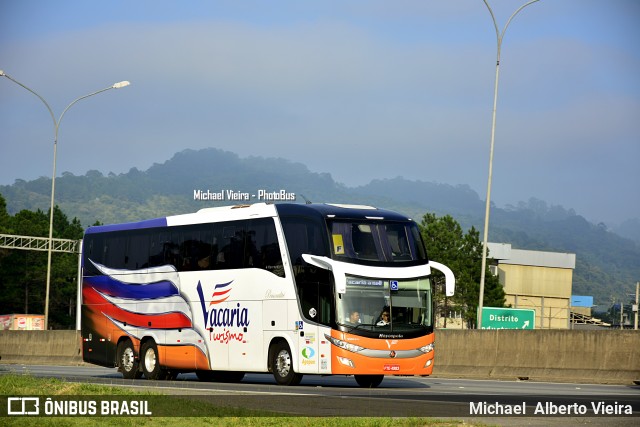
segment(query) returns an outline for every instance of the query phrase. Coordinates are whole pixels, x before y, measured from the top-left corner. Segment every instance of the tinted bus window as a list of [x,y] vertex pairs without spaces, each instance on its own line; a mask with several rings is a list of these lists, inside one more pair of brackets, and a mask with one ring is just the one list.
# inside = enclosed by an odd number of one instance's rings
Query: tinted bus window
[[83,243],[83,274],[89,276],[100,274],[98,271],[90,260],[99,264],[103,264],[104,251],[103,236],[98,234],[96,235],[91,235],[86,237]]
[[170,233],[167,229],[150,229],[149,244],[149,267],[155,267],[162,266],[169,263],[171,250]]
[[136,230],[135,232],[128,235],[126,241],[126,249],[124,261],[124,268],[131,270],[135,270],[148,267],[149,251],[149,233],[145,230]]
[[283,265],[274,222],[271,218],[254,219],[249,223],[246,234],[245,251],[245,267],[250,268],[260,268],[271,272],[281,277],[285,277]]
[[330,325],[334,323],[334,312],[331,308],[333,300],[332,283],[332,275],[329,271],[311,266],[302,260],[302,254],[307,254],[327,256],[329,252],[326,242],[326,230],[323,223],[302,217],[282,217],[283,228],[293,268],[296,288],[300,303],[300,309],[304,317],[311,321],[325,325]]
[[120,231],[102,234],[93,234],[85,237],[85,267],[90,269],[89,274],[98,274],[91,270],[88,259],[114,269],[138,270],[144,268],[172,265],[179,271],[191,271],[248,268],[260,268],[284,278],[285,274],[273,218],[262,218],[253,220],[200,224],[164,228]]
[[121,233],[114,233],[105,238],[104,245],[104,251],[103,264],[108,267],[116,269],[122,269],[126,268],[125,258],[127,243],[127,239],[125,235]]
[[244,251],[244,246],[245,222],[240,221],[234,222],[224,222],[214,224],[214,230],[215,240],[221,247],[220,251],[217,256],[217,261],[215,265],[215,269],[235,269],[243,267]]
[[213,225],[209,224],[199,224],[194,226],[180,227],[180,238],[179,250],[180,258],[182,263],[179,269],[181,271],[194,271],[212,269],[212,254],[213,232]]

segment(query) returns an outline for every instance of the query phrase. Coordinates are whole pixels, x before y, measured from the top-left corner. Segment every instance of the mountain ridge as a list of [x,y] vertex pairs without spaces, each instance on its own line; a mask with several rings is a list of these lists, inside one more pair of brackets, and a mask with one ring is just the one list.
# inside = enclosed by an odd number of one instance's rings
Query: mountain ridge
[[[254,195],[261,189],[271,192],[285,190],[311,201],[373,205],[402,212],[420,222],[425,213],[432,212],[440,216],[451,215],[466,229],[473,227],[482,231],[484,215],[484,202],[470,186],[407,180],[401,177],[374,180],[363,186],[348,187],[333,180],[330,174],[312,172],[303,164],[279,158],[241,157],[234,153],[213,148],[198,150],[182,150],[163,163],[155,163],[143,172],[133,167],[126,173],[105,175],[93,169],[80,177],[66,172],[56,179],[56,203],[70,217],[77,217],[84,227],[98,221],[105,223],[126,222],[191,212],[202,208],[234,203],[230,200],[214,201],[194,200],[194,190],[217,192],[228,190]],[[534,199],[502,208],[492,206],[489,241],[510,243],[518,249],[542,250],[577,253],[577,265],[574,274],[574,294],[592,294],[601,306],[614,298],[624,298],[640,276],[640,245],[635,241],[616,235],[603,224],[592,224],[572,210]],[[49,210],[51,181],[48,177],[30,181],[18,180],[11,186],[0,186],[0,192],[6,199],[8,213],[13,214],[20,210]],[[633,236],[634,224],[631,220],[627,226]],[[264,201],[253,198],[248,203]]]

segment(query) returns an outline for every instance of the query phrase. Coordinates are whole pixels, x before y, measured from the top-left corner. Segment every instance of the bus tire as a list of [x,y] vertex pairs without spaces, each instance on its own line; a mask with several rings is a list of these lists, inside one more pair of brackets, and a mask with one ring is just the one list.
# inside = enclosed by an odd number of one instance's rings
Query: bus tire
[[283,341],[279,341],[273,346],[271,353],[271,359],[270,364],[272,372],[276,381],[280,385],[293,386],[299,384],[302,378],[302,374],[296,373],[293,368],[293,360],[290,348],[287,343]]
[[124,379],[137,379],[142,377],[142,373],[139,369],[139,362],[136,358],[135,351],[132,341],[129,339],[120,342],[117,347],[117,363],[118,369],[122,374]]
[[375,388],[379,386],[384,379],[384,375],[355,375],[355,379],[357,383],[360,387],[367,388]]
[[144,375],[148,380],[164,380],[167,376],[167,371],[161,368],[159,361],[159,356],[157,346],[153,340],[148,340],[141,346],[140,357],[140,361]]

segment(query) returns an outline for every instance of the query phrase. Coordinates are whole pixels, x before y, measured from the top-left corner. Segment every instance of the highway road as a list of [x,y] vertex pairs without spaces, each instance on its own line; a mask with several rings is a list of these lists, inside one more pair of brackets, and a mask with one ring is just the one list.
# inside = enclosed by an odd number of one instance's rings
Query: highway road
[[[360,389],[352,377],[340,376],[325,377],[317,376],[305,376],[299,386],[291,387],[278,386],[270,374],[247,374],[241,382],[232,384],[200,382],[194,374],[181,374],[173,381],[124,380],[117,370],[90,366],[0,365],[0,373],[28,373],[34,376],[63,378],[69,381],[148,389],[171,395],[185,395],[219,405],[245,407],[303,416],[400,416],[451,417],[464,420],[475,420],[484,424],[509,425],[538,425],[587,423],[591,425],[640,425],[640,386],[552,383],[517,381],[474,380],[428,377],[387,377],[377,389]],[[524,411],[527,418],[523,418],[517,411]],[[593,411],[599,411],[601,416],[593,416]],[[631,408],[632,415],[625,414]],[[503,417],[512,413],[517,416]]]

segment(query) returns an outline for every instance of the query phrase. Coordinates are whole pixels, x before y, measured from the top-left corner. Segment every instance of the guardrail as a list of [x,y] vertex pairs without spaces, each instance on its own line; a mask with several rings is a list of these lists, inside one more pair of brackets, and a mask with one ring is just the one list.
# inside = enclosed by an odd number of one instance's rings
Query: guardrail
[[[631,330],[580,331],[557,330],[438,330],[436,336],[436,356],[434,376],[466,378],[525,379],[536,381],[547,381],[591,383],[631,384],[640,378],[640,332]],[[79,331],[0,331],[0,363],[47,364],[78,365],[82,363]]]

